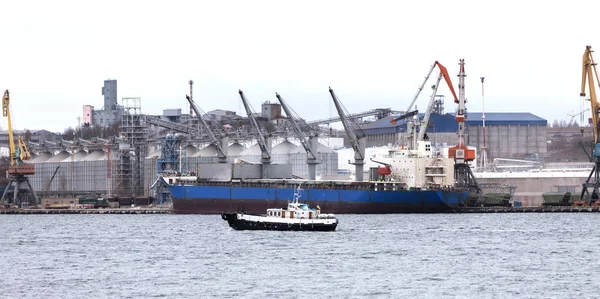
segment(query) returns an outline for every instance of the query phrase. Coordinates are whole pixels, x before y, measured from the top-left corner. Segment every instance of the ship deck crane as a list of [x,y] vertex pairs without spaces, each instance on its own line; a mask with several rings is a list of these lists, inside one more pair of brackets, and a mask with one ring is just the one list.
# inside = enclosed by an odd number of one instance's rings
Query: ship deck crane
[[227,163],[227,150],[229,141],[227,136],[224,132],[220,132],[218,138],[212,131],[206,120],[203,117],[204,114],[198,106],[192,99],[190,96],[186,95],[186,98],[190,104],[193,109],[196,116],[200,121],[205,130],[206,130],[209,137],[210,141],[215,147],[217,151],[217,159],[219,163]]
[[[593,53],[591,46],[586,46],[582,61],[582,79],[580,96],[589,101],[591,105],[590,110],[592,117],[592,125],[594,136],[594,146],[591,157],[594,163],[594,166],[587,179],[582,185],[581,200],[586,200],[592,203],[596,202],[599,198],[600,189],[600,144],[599,140],[600,128],[600,103],[598,103],[595,87],[595,85],[600,83],[596,66],[592,53]],[[592,188],[592,192],[590,195],[588,188]],[[586,84],[588,88],[589,93],[586,93]],[[596,82],[593,81],[595,76]]]
[[378,167],[377,172],[380,180],[386,181],[386,176],[393,174],[391,169],[392,165],[390,164],[375,160],[372,157],[370,160],[375,163],[383,165],[383,166]]
[[303,147],[307,153],[307,157],[308,171],[309,180],[316,180],[316,165],[320,163],[317,158],[318,139],[316,135],[311,133],[310,136],[306,136],[306,133],[302,131],[298,123],[299,119],[288,105],[278,93],[275,94],[285,112],[291,124],[295,134],[297,138],[301,143]]
[[364,169],[364,164],[366,141],[365,139],[366,135],[360,127],[355,123],[350,121],[347,117],[348,113],[340,102],[335,93],[330,86],[329,91],[337,111],[350,142],[354,152],[354,163],[348,162],[355,165],[355,177],[356,181],[363,181]]
[[[40,203],[36,194],[27,176],[35,174],[35,169],[34,164],[30,164],[23,162],[31,158],[28,148],[21,136],[17,136],[17,144],[15,144],[10,111],[10,92],[5,90],[2,100],[3,117],[7,117],[8,123],[10,165],[8,171],[10,181],[0,199],[1,205],[14,204],[18,206],[22,206],[26,203],[36,205]],[[12,193],[12,201],[10,198],[8,193]]]
[[247,100],[242,90],[238,90],[245,109],[248,116],[252,125],[257,132],[257,141],[261,151],[262,174],[262,178],[266,179],[270,178],[271,150],[272,146],[272,140],[270,136],[266,137],[262,134],[261,129],[254,115],[254,111]]
[[464,136],[465,134],[465,121],[467,117],[466,110],[465,85],[465,79],[466,75],[464,67],[464,59],[460,59],[459,62],[460,69],[458,74],[459,80],[459,98],[454,100],[458,105],[458,109],[456,115],[456,120],[458,124],[458,141],[456,146],[449,148],[448,155],[449,157],[454,159],[454,168],[455,186],[459,188],[464,188],[476,193],[478,196],[478,200],[480,203],[483,199],[482,190],[472,172],[468,163],[475,159],[475,152],[473,149],[469,149],[465,144]]

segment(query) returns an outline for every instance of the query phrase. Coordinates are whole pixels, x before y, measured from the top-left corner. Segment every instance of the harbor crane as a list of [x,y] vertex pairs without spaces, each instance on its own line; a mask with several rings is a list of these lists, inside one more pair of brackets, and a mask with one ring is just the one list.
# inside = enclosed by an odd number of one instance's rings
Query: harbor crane
[[436,86],[438,86],[442,76],[443,76],[453,95],[456,103],[458,100],[454,89],[449,75],[446,68],[436,60],[431,67],[428,73],[423,82],[419,88],[417,93],[414,97],[405,112],[410,112],[413,106],[420,94],[429,78],[436,66],[440,69],[440,74]]
[[[3,194],[0,200],[1,205],[8,205],[13,204],[22,207],[29,204],[36,205],[40,203],[38,198],[28,178],[28,175],[35,175],[35,169],[34,164],[25,163],[31,156],[25,143],[21,136],[17,136],[17,142],[16,146],[13,132],[9,105],[10,103],[10,92],[5,90],[2,100],[3,117],[7,117],[8,121],[9,147],[10,163],[8,171],[10,181]],[[9,196],[9,193],[12,193],[12,201]]]
[[[305,122],[301,118],[297,116],[283,99],[278,93],[275,94],[285,112],[292,126],[292,128],[297,138],[301,143],[307,154],[308,174],[308,180],[316,180],[316,165],[320,163],[317,158],[318,140],[317,135],[310,131],[311,132],[309,136],[301,129],[298,123],[301,122]],[[309,128],[309,126],[305,124],[304,128]]]
[[[589,201],[589,203],[594,203],[599,199],[600,187],[600,144],[599,140],[600,128],[600,103],[598,103],[595,87],[600,81],[593,56],[593,51],[590,45],[586,47],[582,60],[582,79],[580,96],[589,101],[591,105],[590,110],[592,117],[592,121],[591,125],[593,129],[594,139],[594,146],[591,157],[594,163],[594,166],[587,179],[582,185],[582,190],[580,199]],[[590,196],[588,188],[592,188],[592,192]],[[588,86],[589,93],[586,93],[586,85]],[[593,81],[595,76],[596,82]]]
[[438,88],[441,81],[442,77],[444,78],[453,95],[456,103],[458,100],[450,77],[446,68],[440,63],[437,60],[434,64],[435,67],[437,65],[440,71],[436,83],[433,87],[433,91],[429,102],[423,119],[420,123],[419,133],[417,138],[418,142],[423,140],[429,123],[429,119],[431,114],[432,108],[435,102]]
[[[435,61],[424,80],[417,93],[409,105],[406,111],[408,112],[412,109],[415,102],[419,96],[430,76],[436,66],[438,67],[440,72],[435,85],[433,85],[433,91],[429,102],[423,118],[420,122],[416,121],[420,123],[419,131],[415,138],[414,131],[416,128],[414,126],[410,129],[413,133],[412,144],[412,148],[415,148],[417,141],[423,141],[425,136],[429,121],[432,109],[436,99],[437,93],[438,88],[442,78],[444,78],[454,98],[455,102],[459,102],[450,77],[446,67],[437,61]],[[393,125],[401,118],[391,118],[390,121]],[[402,117],[406,118],[405,116]]]
[[255,113],[246,98],[242,90],[238,90],[247,114],[250,121],[252,125],[257,132],[257,141],[261,151],[262,174],[262,178],[266,179],[270,178],[271,150],[272,148],[272,138],[269,136],[265,137],[261,131],[261,129],[255,117]]
[[[217,159],[218,163],[227,163],[227,150],[229,141],[227,135],[223,131],[219,129],[219,136],[217,137],[212,131],[212,130],[203,116],[205,114],[192,99],[189,95],[186,95],[186,98],[190,104],[194,111],[194,112],[202,125],[207,132],[211,143],[214,145],[217,151]],[[218,124],[215,124],[215,127],[218,128]]]
[[355,177],[356,181],[363,181],[366,140],[365,139],[366,135],[362,129],[355,122],[351,122],[347,117],[348,113],[339,100],[333,90],[329,86],[329,92],[331,96],[346,133],[348,137],[354,152],[354,163],[348,162],[355,165]]
[[464,59],[460,59],[459,62],[460,69],[458,74],[459,80],[458,88],[459,90],[459,98],[454,100],[458,105],[458,109],[456,115],[456,120],[458,124],[458,141],[456,146],[449,148],[448,152],[448,156],[454,159],[454,170],[455,186],[473,191],[477,194],[479,198],[478,201],[482,201],[483,197],[481,188],[472,172],[468,163],[475,159],[475,152],[473,149],[469,149],[465,144],[465,121],[467,117],[466,110],[465,85],[465,79],[466,75],[464,67]]

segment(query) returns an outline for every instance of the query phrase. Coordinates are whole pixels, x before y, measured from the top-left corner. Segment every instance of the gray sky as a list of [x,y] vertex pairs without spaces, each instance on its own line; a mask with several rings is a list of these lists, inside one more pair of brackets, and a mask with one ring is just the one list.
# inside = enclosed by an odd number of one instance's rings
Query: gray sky
[[[481,76],[485,76],[486,112],[530,112],[550,120],[571,118],[566,114],[580,111],[581,57],[587,44],[600,50],[600,35],[594,20],[600,6],[600,1],[523,1],[280,1],[245,1],[3,1],[0,22],[0,89],[10,89],[15,127],[61,131],[68,126],[75,126],[85,103],[102,108],[101,86],[106,78],[118,79],[118,97],[140,96],[144,113],[159,114],[166,108],[188,108],[184,95],[189,92],[188,80],[195,80],[194,97],[204,111],[220,108],[243,112],[237,90],[242,89],[255,108],[267,100],[276,101],[275,92],[279,92],[299,114],[309,120],[328,117],[334,113],[327,87],[331,86],[351,113],[382,107],[405,110],[433,61],[438,60],[447,67],[456,87],[459,58],[466,59],[468,110],[481,111]],[[455,111],[447,87],[441,86],[439,92],[446,95],[446,112]],[[428,86],[416,103],[420,108],[426,105],[430,91]],[[6,119],[0,125],[6,128]]]

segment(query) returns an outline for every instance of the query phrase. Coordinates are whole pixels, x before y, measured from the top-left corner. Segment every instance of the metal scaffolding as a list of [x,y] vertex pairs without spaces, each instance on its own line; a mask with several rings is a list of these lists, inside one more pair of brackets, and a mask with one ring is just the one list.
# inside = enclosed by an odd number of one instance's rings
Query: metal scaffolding
[[160,157],[157,161],[157,167],[156,171],[161,174],[166,173],[170,173],[183,172],[182,163],[185,153],[182,149],[182,136],[178,134],[168,134],[163,141],[161,147],[161,153]]
[[120,129],[120,133],[122,141],[119,144],[119,156],[117,168],[117,187],[115,191],[120,196],[129,196],[133,197],[145,195],[144,192],[144,159],[147,153],[147,145],[148,133],[145,121],[145,117],[141,112],[141,98],[137,97],[128,97],[122,99],[123,115]]

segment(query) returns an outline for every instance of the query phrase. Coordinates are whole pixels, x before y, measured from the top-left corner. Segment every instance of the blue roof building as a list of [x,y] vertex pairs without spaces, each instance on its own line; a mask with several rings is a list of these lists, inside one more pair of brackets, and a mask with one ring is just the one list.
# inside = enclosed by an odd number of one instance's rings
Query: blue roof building
[[[486,113],[486,126],[489,125],[542,125],[547,126],[547,120],[528,112],[494,112],[490,113]],[[482,125],[482,113],[478,112],[468,112],[467,116],[466,125]]]
[[[489,158],[523,158],[535,153],[542,156],[547,152],[547,120],[528,112],[487,112],[486,117],[486,143]],[[398,143],[408,128],[405,120],[399,121],[395,124],[390,123],[390,116],[362,126],[363,130],[367,136],[367,146],[379,146]],[[432,113],[430,117],[429,125],[426,132],[432,142],[454,144],[457,140],[458,125],[455,118],[455,113],[438,114]],[[481,112],[468,112],[466,122],[467,144],[476,147],[479,151],[483,146],[483,124]],[[421,119],[423,114],[418,114]]]
[[[377,121],[367,124],[362,127],[363,131],[368,135],[372,135],[394,133],[402,133],[406,132],[407,126],[406,120],[399,121],[395,124],[391,124],[391,116],[377,120]],[[428,133],[441,132],[457,132],[458,126],[454,115],[448,114],[438,114],[432,113],[430,116],[429,125],[426,132]],[[419,114],[419,118],[423,118],[424,114]]]

